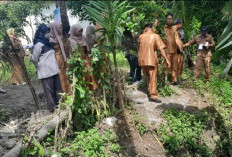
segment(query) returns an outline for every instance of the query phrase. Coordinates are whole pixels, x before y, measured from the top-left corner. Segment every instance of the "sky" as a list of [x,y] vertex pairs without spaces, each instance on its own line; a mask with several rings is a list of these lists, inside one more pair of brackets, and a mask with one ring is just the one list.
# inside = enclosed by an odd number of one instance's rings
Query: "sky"
[[[70,26],[71,26],[78,23],[79,24],[83,27],[83,33],[85,33],[86,28],[89,24],[89,22],[87,21],[79,21],[79,17],[75,17],[71,16],[71,12],[69,9],[67,12],[69,19]],[[53,12],[56,8],[55,4],[55,0],[54,3],[51,3],[49,9],[44,9],[42,13],[47,16],[51,15],[52,14],[53,16]],[[24,26],[24,29],[26,33],[31,40],[32,41],[33,41],[32,36],[32,30],[30,26],[26,26],[25,28]],[[26,45],[29,44],[26,39],[20,38],[20,39],[22,43],[22,45]],[[35,18],[34,16],[33,16],[29,17],[26,19],[29,21],[31,17],[32,22]],[[36,31],[36,27],[33,23],[33,27],[34,31]],[[55,20],[50,21],[52,22]]]

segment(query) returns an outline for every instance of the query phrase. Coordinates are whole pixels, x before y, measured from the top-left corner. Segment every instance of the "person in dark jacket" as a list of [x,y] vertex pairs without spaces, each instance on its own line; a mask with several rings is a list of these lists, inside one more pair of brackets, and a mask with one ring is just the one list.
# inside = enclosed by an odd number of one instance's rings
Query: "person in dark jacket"
[[53,112],[58,105],[59,103],[60,98],[60,94],[62,90],[59,74],[60,71],[55,57],[55,52],[50,42],[49,43],[50,32],[50,28],[43,24],[42,25],[41,24],[36,32],[34,39],[34,47],[32,56],[32,60],[35,65],[37,69],[37,70],[38,79],[41,79],[43,88],[44,89],[45,97],[47,102],[47,106],[51,113],[52,112]]
[[125,51],[125,59],[126,57],[128,61],[130,66],[130,75],[129,75],[132,79],[132,83],[136,82],[141,80],[141,68],[138,63],[138,45],[132,34],[129,30],[126,29],[123,33],[124,37],[123,38],[122,44]]

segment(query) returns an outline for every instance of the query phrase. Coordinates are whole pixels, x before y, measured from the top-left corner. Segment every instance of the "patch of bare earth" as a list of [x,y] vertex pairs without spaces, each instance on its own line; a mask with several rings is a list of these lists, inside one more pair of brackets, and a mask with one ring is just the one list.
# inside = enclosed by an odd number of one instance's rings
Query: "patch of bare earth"
[[36,106],[28,85],[23,85],[18,86],[14,85],[5,86],[4,89],[8,92],[4,94],[0,94],[0,107],[1,111],[0,128],[0,156],[2,156],[9,151],[15,147],[17,143],[24,137],[21,135],[27,133],[36,128],[36,126],[38,130],[38,123],[42,123],[48,119],[49,119],[50,114],[48,110],[46,110],[45,98],[44,98],[42,86],[40,83],[36,82],[33,85],[40,102],[39,110]]

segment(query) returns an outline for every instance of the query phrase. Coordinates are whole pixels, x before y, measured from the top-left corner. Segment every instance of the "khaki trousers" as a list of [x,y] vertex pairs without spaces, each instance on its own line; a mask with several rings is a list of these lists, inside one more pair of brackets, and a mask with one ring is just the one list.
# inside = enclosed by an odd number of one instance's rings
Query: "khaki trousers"
[[158,94],[157,91],[157,65],[156,67],[152,66],[143,66],[141,67],[143,71],[143,72],[146,77],[147,84],[149,93],[151,98],[153,99],[157,99]]
[[202,68],[202,64],[204,64],[205,68],[205,80],[208,81],[210,80],[210,63],[211,57],[204,57],[200,55],[199,54],[196,58],[196,63],[194,73],[194,77],[196,80],[199,76],[201,72]]
[[184,60],[183,53],[179,54],[178,55],[178,74],[179,78],[182,78],[183,68]]
[[177,77],[178,63],[178,54],[176,53],[166,53],[168,61],[169,61],[171,65],[171,69],[168,69],[168,66],[166,69],[167,77],[169,74],[171,70],[172,82],[177,82]]

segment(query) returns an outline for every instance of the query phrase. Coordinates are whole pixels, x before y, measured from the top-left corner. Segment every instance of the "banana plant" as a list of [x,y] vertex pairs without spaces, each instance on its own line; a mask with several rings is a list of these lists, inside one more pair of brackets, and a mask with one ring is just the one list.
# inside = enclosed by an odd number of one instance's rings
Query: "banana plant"
[[216,47],[217,50],[219,51],[230,47],[231,45],[232,47],[232,39],[231,41],[232,37],[232,2],[230,1],[231,2],[227,2],[225,6],[222,10],[222,12],[223,12],[225,16],[224,15],[223,19],[227,17],[229,18],[228,23],[221,35],[219,39],[218,44]]
[[116,53],[115,49],[121,44],[123,33],[123,29],[120,25],[120,22],[124,16],[132,11],[133,11],[133,7],[131,10],[126,1],[121,2],[117,1],[89,1],[90,5],[84,7],[89,16],[96,22],[102,26],[102,28],[98,30],[104,33],[102,34],[105,34],[105,41],[108,45],[109,50],[113,53],[114,64],[115,68],[115,76],[117,81],[119,98],[119,103],[122,110],[123,108],[123,101],[121,83],[120,79],[119,74],[116,57]]

